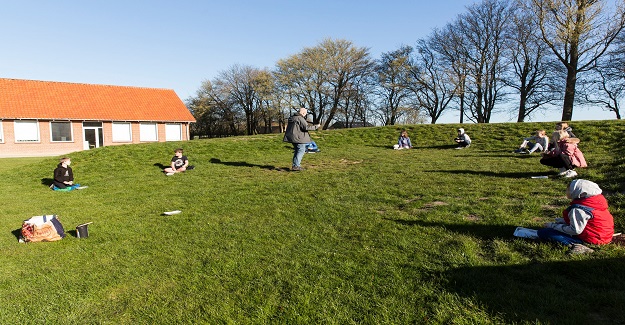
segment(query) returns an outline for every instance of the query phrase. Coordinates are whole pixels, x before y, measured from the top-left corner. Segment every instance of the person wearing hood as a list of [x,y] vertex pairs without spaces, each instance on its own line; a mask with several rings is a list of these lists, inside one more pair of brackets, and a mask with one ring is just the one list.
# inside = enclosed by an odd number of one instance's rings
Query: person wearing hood
[[554,222],[546,223],[544,228],[538,230],[537,234],[540,239],[559,243],[570,247],[573,254],[593,252],[591,248],[584,246],[584,244],[603,245],[611,242],[614,232],[614,223],[613,218],[608,209],[608,204],[599,186],[594,182],[582,179],[576,179],[571,182],[567,188],[566,193],[567,198],[572,200],[569,207],[564,210],[561,218],[556,218]]
[[464,129],[460,127],[457,131],[458,135],[454,140],[458,145],[459,146],[455,149],[462,149],[471,145],[471,141],[470,137],[466,134]]
[[320,126],[320,124],[313,125],[309,125],[305,118],[308,113],[307,108],[300,108],[298,112],[289,118],[283,141],[292,143],[294,148],[294,153],[292,161],[292,171],[302,171],[301,161],[306,151],[306,147],[308,143],[312,142],[308,130],[317,130]]

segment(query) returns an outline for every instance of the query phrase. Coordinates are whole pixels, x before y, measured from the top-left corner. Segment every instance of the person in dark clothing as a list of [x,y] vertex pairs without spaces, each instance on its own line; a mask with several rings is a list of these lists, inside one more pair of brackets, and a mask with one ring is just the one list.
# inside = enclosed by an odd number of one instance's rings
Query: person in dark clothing
[[292,162],[292,171],[300,171],[304,169],[301,166],[301,161],[306,151],[306,147],[308,143],[312,142],[308,130],[317,130],[320,126],[319,124],[315,125],[309,125],[305,118],[309,111],[305,108],[300,108],[297,114],[295,114],[289,118],[283,141],[292,143],[294,148],[294,154]]
[[70,158],[62,157],[54,172],[54,178],[53,185],[60,189],[64,189],[70,187],[74,185],[74,177],[72,169],[70,166],[71,162]]

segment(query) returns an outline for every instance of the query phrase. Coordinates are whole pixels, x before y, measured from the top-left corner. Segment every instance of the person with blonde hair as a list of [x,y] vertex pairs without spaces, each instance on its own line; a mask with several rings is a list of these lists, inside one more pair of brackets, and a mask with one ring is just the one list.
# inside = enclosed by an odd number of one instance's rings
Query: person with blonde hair
[[407,149],[411,149],[412,148],[412,144],[406,130],[402,130],[398,139],[398,142],[394,147],[395,150]]
[[[537,130],[534,136],[529,137],[525,138],[523,142],[518,149],[513,152],[523,154],[530,154],[536,151],[543,152],[547,152],[549,148],[549,137],[546,136],[546,130]],[[527,148],[531,148],[528,150]]]
[[585,158],[582,152],[578,148],[579,138],[570,138],[569,133],[564,130],[554,131],[552,135],[552,142],[556,144],[554,146],[548,153],[542,153],[542,157],[540,163],[544,165],[561,169],[559,175],[569,178],[577,176],[577,173],[574,169],[578,167],[582,168],[587,166]]

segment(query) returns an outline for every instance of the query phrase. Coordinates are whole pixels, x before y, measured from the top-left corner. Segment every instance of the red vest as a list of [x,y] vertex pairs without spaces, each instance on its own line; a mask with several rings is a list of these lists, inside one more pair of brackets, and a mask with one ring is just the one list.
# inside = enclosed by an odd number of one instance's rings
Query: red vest
[[608,210],[608,204],[604,196],[600,194],[591,197],[576,199],[571,202],[571,206],[563,211],[563,218],[568,225],[570,222],[568,214],[570,209],[574,208],[574,204],[584,206],[580,207],[594,216],[590,219],[589,219],[582,233],[577,236],[585,242],[593,244],[607,244],[611,242],[614,231],[614,224],[613,217]]

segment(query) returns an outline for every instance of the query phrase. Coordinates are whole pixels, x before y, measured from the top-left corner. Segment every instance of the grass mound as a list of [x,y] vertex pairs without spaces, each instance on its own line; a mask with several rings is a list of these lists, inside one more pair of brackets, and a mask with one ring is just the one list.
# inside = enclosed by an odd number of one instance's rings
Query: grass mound
[[[313,137],[323,152],[304,156],[304,172],[288,172],[292,155],[291,145],[281,141],[281,134],[107,147],[71,154],[76,181],[90,188],[61,194],[47,189],[57,158],[1,160],[3,203],[0,207],[1,246],[0,323],[402,323],[617,323],[625,321],[625,248],[614,245],[599,247],[593,255],[567,257],[565,248],[511,237],[516,226],[536,228],[558,216],[568,202],[563,193],[569,180],[555,177],[556,170],[540,165],[538,156],[516,155],[511,152],[536,129],[553,130],[553,123],[462,125],[475,142],[466,150],[451,150],[457,125],[405,125],[416,149],[393,151],[401,126],[313,132]],[[589,165],[578,177],[598,182],[605,191],[619,231],[624,231],[625,150],[620,140],[625,132],[625,123],[618,121],[573,123]],[[87,239],[77,239],[74,232],[61,242],[18,244],[15,236],[24,219],[41,214],[57,214],[67,231],[84,222],[92,222]],[[159,172],[180,145],[196,169],[168,177]],[[164,216],[163,211],[182,210],[180,214]],[[549,179],[531,179],[536,175],[549,175]],[[583,304],[570,297],[583,297]]]

